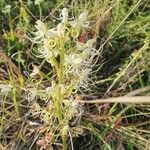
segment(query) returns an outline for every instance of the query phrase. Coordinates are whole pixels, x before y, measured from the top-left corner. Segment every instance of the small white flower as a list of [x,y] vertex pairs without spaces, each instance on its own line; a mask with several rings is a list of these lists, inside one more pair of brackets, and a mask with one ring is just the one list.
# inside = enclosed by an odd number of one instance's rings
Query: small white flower
[[44,23],[40,20],[37,20],[36,23],[37,25],[34,26],[38,29],[39,33],[40,32],[44,34],[46,34],[44,33],[48,31],[47,30]]
[[89,40],[85,43],[82,43],[77,41],[76,44],[78,50],[83,52],[81,54],[83,59],[88,59],[90,63],[91,59],[93,59],[93,57],[97,55],[97,51],[94,47],[93,49],[93,45],[95,41],[95,39],[91,39]]
[[39,50],[39,55],[36,56],[40,58],[45,58],[45,60],[51,64],[53,66],[55,62],[54,61],[54,56],[56,59],[57,55],[58,57],[59,51],[58,49],[51,49],[47,50],[47,49],[42,48],[40,49]]
[[8,84],[0,84],[1,93],[5,94],[11,91],[12,89],[12,87]]
[[45,0],[35,0],[35,5],[39,5]]
[[74,75],[75,76],[79,76],[80,74],[79,73],[82,67],[82,60],[83,62],[82,58],[77,55],[71,54],[67,56],[66,55],[65,62],[65,63],[68,69],[67,68],[68,73],[70,73]]
[[31,74],[30,73],[30,77],[34,77],[35,75],[39,74],[40,70],[39,70],[38,66],[37,66],[33,64],[32,63],[33,69],[33,70]]
[[73,54],[69,54],[71,55],[66,56],[65,60],[67,64],[70,64],[74,66],[77,66],[82,64],[82,58],[81,58],[77,55]]
[[43,44],[43,41],[45,41],[49,43],[51,42],[49,41],[52,41],[53,38],[53,43],[57,43],[55,42],[56,38],[56,37],[60,37],[64,36],[65,28],[65,26],[61,23],[60,22],[57,26],[57,28],[54,28],[48,29],[46,25],[40,20],[39,20],[35,22],[37,23],[36,24],[35,26],[38,31],[35,32],[34,44],[35,43]]
[[68,20],[68,12],[67,8],[63,8],[62,11],[61,16],[62,14],[61,18],[62,16],[62,23],[66,23]]
[[36,27],[38,31],[36,32],[35,33],[36,38],[35,36],[34,41],[35,43],[39,43],[43,42],[43,39],[46,38],[53,38],[57,36],[57,32],[55,28],[53,28],[49,30],[47,28],[44,23],[40,20],[39,19],[36,23],[35,27]]
[[5,9],[1,11],[4,13],[10,13],[11,7],[11,5],[6,5],[4,8]]
[[78,18],[76,21],[70,21],[69,23],[71,26],[80,30],[81,27],[87,28],[89,26],[89,22],[87,20],[88,11],[84,11]]
[[[75,84],[73,85],[78,87],[78,85],[83,81],[80,81],[81,79],[80,75],[81,77],[82,75],[82,70],[85,68],[83,68],[86,64],[85,65],[83,58],[82,60],[82,55],[77,55],[72,54],[68,55],[65,59],[65,65],[67,69],[66,74],[66,75],[69,79],[69,77],[73,78],[71,79],[74,80]],[[82,80],[84,78],[83,76]]]

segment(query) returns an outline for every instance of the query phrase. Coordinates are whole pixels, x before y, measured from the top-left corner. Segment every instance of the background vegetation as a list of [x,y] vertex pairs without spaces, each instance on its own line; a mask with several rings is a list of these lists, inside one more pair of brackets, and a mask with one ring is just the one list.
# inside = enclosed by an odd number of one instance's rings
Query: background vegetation
[[[148,150],[150,146],[150,107],[149,103],[150,85],[150,19],[149,12],[150,2],[147,0],[56,0],[51,1],[47,0],[0,0],[0,142],[0,149],[5,150],[9,150],[60,149],[69,149],[82,150],[86,149],[93,150],[98,149],[107,150],[131,150],[135,149],[142,150]],[[92,84],[87,88],[82,88],[76,92],[73,96],[79,104],[78,108],[81,113],[77,118],[76,124],[71,124],[69,119],[67,128],[62,128],[61,123],[57,121],[57,115],[51,118],[50,111],[49,111],[51,104],[43,100],[45,96],[42,91],[44,87],[49,86],[52,75],[52,66],[41,58],[36,57],[37,47],[29,38],[36,31],[35,27],[36,21],[40,19],[50,26],[55,27],[59,21],[61,10],[65,7],[68,9],[70,18],[76,18],[85,10],[89,10],[87,19],[91,25],[86,31],[87,35],[79,38],[91,38],[95,37],[96,41],[95,48],[101,53],[95,57],[92,66],[92,71],[89,77]],[[41,76],[37,76],[34,79],[29,76],[36,67],[40,68]],[[109,103],[110,97],[120,97],[116,99],[113,99],[113,103]],[[70,117],[68,112],[63,111],[68,116],[62,115],[66,118]],[[71,110],[70,105],[63,109]],[[42,81],[39,79],[42,75]]]

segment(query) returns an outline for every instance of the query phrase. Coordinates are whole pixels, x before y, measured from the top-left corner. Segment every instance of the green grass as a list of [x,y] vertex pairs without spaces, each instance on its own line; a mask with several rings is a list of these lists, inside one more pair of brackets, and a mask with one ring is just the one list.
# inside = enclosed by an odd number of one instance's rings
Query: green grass
[[[150,23],[149,9],[150,3],[146,0],[134,0],[130,1],[126,0],[86,0],[82,1],[78,0],[73,0],[69,1],[59,0],[50,1],[46,0],[39,5],[35,5],[33,1],[8,1],[0,0],[0,83],[0,149],[24,150],[53,149],[64,149],[85,150],[90,149],[114,150],[119,149],[132,150],[136,149],[141,150],[148,150],[150,146],[150,96],[149,98],[150,90]],[[65,42],[66,39],[58,40],[54,41],[61,51],[60,55],[52,60],[53,65],[46,60],[38,57],[38,50],[41,45],[32,42],[31,39],[34,35],[36,21],[39,19],[45,22],[46,26],[55,27],[60,21],[59,15],[64,7],[68,8],[70,21],[77,17],[85,10],[90,10],[87,18],[91,26],[87,29],[82,29],[82,32],[90,33],[88,38],[95,37],[96,41],[95,46],[99,53],[95,55],[92,64],[92,71],[88,78],[89,85],[76,89],[74,85],[80,84],[78,78],[74,79],[73,75],[64,76],[67,71],[64,65],[66,55],[77,52],[76,47],[75,38],[70,36],[74,33],[78,32],[69,27],[66,32],[70,42]],[[35,77],[28,76],[34,71],[38,72]],[[11,5],[10,11],[5,8],[6,5]],[[67,84],[67,90],[63,88],[62,84]],[[52,87],[51,96],[48,87]],[[62,94],[63,89],[67,91]]]

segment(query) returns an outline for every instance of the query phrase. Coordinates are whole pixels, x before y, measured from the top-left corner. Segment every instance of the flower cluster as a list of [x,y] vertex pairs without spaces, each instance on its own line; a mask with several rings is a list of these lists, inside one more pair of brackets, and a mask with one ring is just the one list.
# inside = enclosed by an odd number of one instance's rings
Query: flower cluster
[[76,20],[72,21],[67,21],[71,19],[69,19],[68,11],[65,7],[60,15],[62,22],[58,24],[56,28],[53,28],[49,29],[49,27],[44,23],[40,20],[37,21],[35,26],[37,30],[37,32],[35,32],[35,37],[33,40],[33,42],[38,44],[38,53],[39,51],[38,57],[39,57],[43,58],[53,66],[59,65],[58,64],[57,59],[61,54],[63,50],[63,53],[64,57],[63,64],[64,73],[63,75],[64,79],[69,80],[64,82],[63,85],[69,81],[69,84],[73,84],[71,83],[74,82],[76,88],[83,84],[88,83],[88,76],[91,70],[91,63],[93,58],[96,54],[96,51],[93,46],[95,39],[88,39],[85,43],[81,42],[78,40],[82,32],[86,32],[86,30],[89,26],[89,21],[87,21],[87,19],[88,11],[84,11]]
[[[68,9],[64,8],[60,15],[61,22],[54,28],[49,28],[48,25],[40,20],[37,21],[35,26],[37,30],[34,34],[34,38],[32,38],[33,44],[34,42],[37,46],[38,51],[36,56],[42,58],[46,61],[51,64],[53,73],[53,77],[51,79],[51,85],[45,87],[45,90],[38,90],[37,94],[40,99],[48,101],[51,100],[55,113],[58,113],[58,118],[61,119],[64,114],[67,115],[68,113],[68,117],[63,118],[69,118],[67,122],[73,118],[75,118],[73,122],[75,122],[80,118],[82,110],[78,103],[73,96],[79,89],[86,88],[89,86],[89,75],[91,71],[92,62],[94,57],[97,53],[96,49],[94,47],[95,39],[92,39],[86,36],[88,32],[89,25],[89,21],[87,19],[88,11],[84,11],[77,19],[73,20],[69,17]],[[31,78],[34,78],[38,74],[40,74],[40,70],[37,66],[33,65],[33,71],[30,75]],[[46,120],[50,120],[52,112],[46,110],[43,115],[43,118],[47,118]],[[28,96],[35,97],[31,89]],[[50,116],[50,119],[46,116]]]

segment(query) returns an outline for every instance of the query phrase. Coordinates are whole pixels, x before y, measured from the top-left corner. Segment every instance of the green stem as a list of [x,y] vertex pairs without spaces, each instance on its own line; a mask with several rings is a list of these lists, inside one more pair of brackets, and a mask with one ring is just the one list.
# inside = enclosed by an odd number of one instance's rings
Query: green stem
[[[62,103],[63,97],[62,92],[62,88],[64,73],[63,65],[64,63],[64,44],[63,40],[62,40],[60,52],[60,59],[59,74],[59,82],[58,80],[59,88],[59,101],[61,117],[62,117],[61,119],[62,121],[63,115]],[[67,136],[62,135],[63,149],[63,150],[67,150]]]
[[59,76],[59,85],[62,85],[63,81],[63,74],[64,76],[63,70],[64,56],[64,48],[62,48],[60,54],[60,63]]
[[66,136],[62,136],[63,148],[63,150],[67,150],[67,137]]
[[39,11],[40,21],[42,17],[42,9],[40,3],[38,7],[39,7]]
[[64,42],[61,42],[60,55],[60,63],[58,69],[57,67],[58,82],[58,93],[57,93],[58,95],[56,99],[56,105],[55,105],[57,117],[58,117],[59,123],[62,121],[63,117],[63,111],[62,104],[63,98],[62,91],[63,77],[64,73],[63,69],[64,57]]

